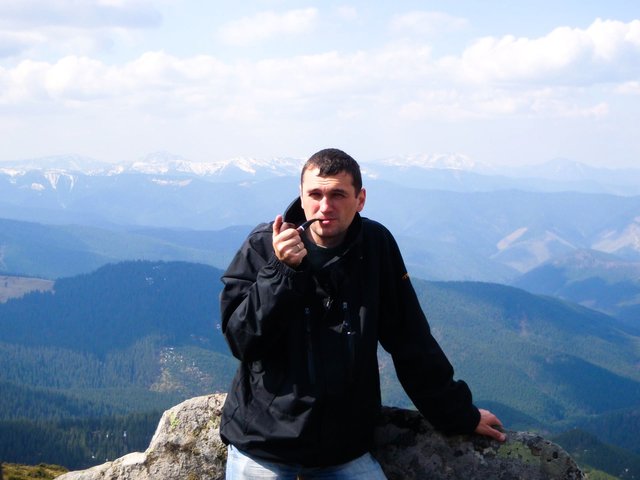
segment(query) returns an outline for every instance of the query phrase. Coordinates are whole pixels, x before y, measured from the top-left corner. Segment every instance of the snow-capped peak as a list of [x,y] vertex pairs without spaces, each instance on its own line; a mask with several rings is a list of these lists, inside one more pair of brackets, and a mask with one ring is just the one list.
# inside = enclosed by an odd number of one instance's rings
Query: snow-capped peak
[[222,160],[208,161],[192,161],[181,156],[166,152],[154,152],[136,161],[125,163],[114,163],[100,162],[93,159],[76,155],[56,156],[11,162],[0,163],[0,173],[14,177],[21,176],[31,171],[39,171],[45,173],[61,174],[68,173],[81,173],[87,175],[116,175],[124,173],[136,173],[161,176],[166,175],[213,177],[223,180],[256,179],[270,178],[275,176],[298,175],[304,160],[280,157],[268,159],[237,157]]
[[277,176],[295,174],[299,173],[303,161],[299,159],[283,158],[262,159],[246,157],[237,157],[221,160],[202,162],[190,161],[183,157],[165,152],[156,152],[126,166],[125,170],[141,173],[161,175],[166,174],[186,174],[200,176],[220,176],[233,171],[252,177],[262,174],[269,176]]
[[441,169],[470,171],[477,170],[479,166],[477,162],[465,155],[457,153],[424,153],[420,154],[413,154],[402,156],[389,157],[373,163],[389,166],[404,167],[416,167],[426,169]]
[[14,161],[8,161],[0,163],[0,171],[13,176],[22,175],[30,171],[59,172],[57,173],[70,172],[78,172],[88,174],[102,174],[110,170],[114,165],[98,161],[92,158],[73,154],[68,155],[60,155],[36,158]]

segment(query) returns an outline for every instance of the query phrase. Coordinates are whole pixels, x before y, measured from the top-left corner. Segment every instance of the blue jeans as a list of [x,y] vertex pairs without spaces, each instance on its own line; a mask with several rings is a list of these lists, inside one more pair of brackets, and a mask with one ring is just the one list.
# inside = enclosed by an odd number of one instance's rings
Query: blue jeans
[[228,455],[226,467],[226,480],[251,480],[255,479],[278,480],[386,480],[386,477],[377,461],[368,453],[345,464],[327,467],[311,468],[270,462],[251,457],[231,445],[228,448]]

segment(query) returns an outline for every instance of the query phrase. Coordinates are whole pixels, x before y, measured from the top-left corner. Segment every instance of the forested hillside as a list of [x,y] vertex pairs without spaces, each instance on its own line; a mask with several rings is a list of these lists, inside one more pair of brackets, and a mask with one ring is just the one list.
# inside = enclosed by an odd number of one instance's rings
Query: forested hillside
[[452,358],[461,376],[469,379],[478,397],[497,401],[503,399],[509,405],[546,422],[565,421],[573,417],[627,408],[640,404],[640,374],[636,367],[638,359],[637,343],[639,339],[617,320],[595,311],[551,298],[533,295],[521,290],[494,284],[468,282],[426,283],[416,281],[419,293],[436,335]]
[[[57,463],[73,468],[103,461],[102,456],[112,455],[115,447],[95,445],[88,440],[85,421],[111,421],[135,414],[140,429],[151,435],[159,412],[187,397],[227,389],[236,366],[219,329],[218,297],[221,271],[206,265],[177,262],[136,262],[106,265],[92,273],[58,280],[50,292],[33,292],[0,305],[0,428],[0,450],[8,461]],[[604,422],[619,425],[614,435],[610,428],[602,439],[640,454],[633,411],[640,403],[640,375],[637,370],[639,337],[614,318],[586,308],[502,285],[473,282],[429,282],[413,279],[435,335],[456,368],[457,376],[469,382],[478,404],[495,410],[510,428],[561,431],[576,426],[598,436]],[[381,351],[380,359],[384,402],[390,405],[411,405],[396,381],[391,360]],[[40,449],[36,440],[42,436],[56,437]]]
[[33,292],[21,299],[9,301],[0,308],[0,324],[5,342],[35,346],[54,346],[80,352],[91,352],[103,357],[110,351],[124,349],[151,335],[163,338],[171,344],[202,344],[218,351],[226,351],[224,340],[216,326],[218,317],[219,270],[204,265],[175,263],[154,263],[139,261],[104,266],[93,273],[57,280],[53,292]]
[[55,421],[39,421],[24,420],[0,421],[0,459],[19,459],[20,463],[35,465],[42,462],[43,458],[58,459],[58,462],[75,469],[87,467],[117,458],[132,451],[144,451],[147,447],[162,413],[150,411],[145,413],[136,413],[123,416],[108,416],[97,418],[71,419]]
[[128,431],[127,450],[145,448],[162,411],[184,399],[205,392],[226,390],[236,363],[227,353],[226,346],[217,326],[220,271],[204,265],[183,263],[130,262],[105,266],[93,273],[57,280],[52,292],[33,292],[0,305],[0,458],[27,463],[52,462],[75,468],[97,463],[122,454],[124,446],[114,440],[114,432]]

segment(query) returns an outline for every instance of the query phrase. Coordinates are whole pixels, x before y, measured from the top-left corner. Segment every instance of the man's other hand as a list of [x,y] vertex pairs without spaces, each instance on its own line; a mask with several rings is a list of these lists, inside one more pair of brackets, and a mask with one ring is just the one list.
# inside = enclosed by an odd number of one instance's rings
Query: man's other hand
[[501,422],[494,414],[487,410],[479,409],[481,416],[479,423],[475,430],[476,433],[493,438],[501,442],[506,440],[506,435],[501,431],[503,427]]

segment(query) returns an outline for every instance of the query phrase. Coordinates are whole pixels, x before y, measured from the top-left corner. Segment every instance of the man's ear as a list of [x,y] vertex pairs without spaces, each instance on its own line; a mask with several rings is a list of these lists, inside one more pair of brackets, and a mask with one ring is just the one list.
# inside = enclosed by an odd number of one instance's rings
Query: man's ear
[[366,198],[366,190],[365,188],[361,188],[359,193],[358,194],[358,201],[357,212],[361,212],[363,209],[365,204]]

